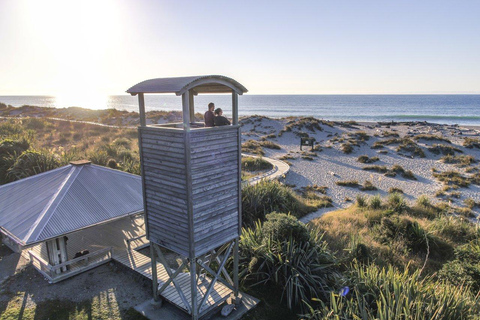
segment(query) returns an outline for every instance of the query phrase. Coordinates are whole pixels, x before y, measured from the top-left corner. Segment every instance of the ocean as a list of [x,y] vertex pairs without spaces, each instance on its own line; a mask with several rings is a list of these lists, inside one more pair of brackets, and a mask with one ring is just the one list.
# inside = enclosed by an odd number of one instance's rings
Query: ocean
[[[293,116],[313,116],[321,119],[343,121],[426,121],[435,123],[469,125],[480,125],[480,95],[251,95],[247,94],[239,97],[239,115],[244,116],[256,114],[274,118]],[[0,102],[17,107],[24,105],[29,105],[49,107],[67,107],[67,105],[59,105],[54,96],[0,96]],[[89,105],[76,105],[76,106],[94,109],[102,109],[115,108],[121,110],[138,111],[138,105],[137,98],[127,95],[109,96],[106,102]],[[146,110],[181,110],[181,98],[174,95],[145,95]],[[231,95],[200,95],[195,98],[196,112],[205,112],[208,102],[214,102],[217,107],[221,107],[227,116],[231,115]]]

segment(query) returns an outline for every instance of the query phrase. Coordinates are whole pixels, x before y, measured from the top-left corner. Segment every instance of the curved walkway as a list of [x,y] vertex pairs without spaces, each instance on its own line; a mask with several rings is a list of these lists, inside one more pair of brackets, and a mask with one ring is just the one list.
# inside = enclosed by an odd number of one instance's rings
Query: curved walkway
[[[254,177],[244,182],[243,185],[247,184],[254,185],[263,179],[273,180],[275,179],[279,179],[283,177],[289,172],[290,166],[286,163],[280,160],[270,158],[266,157],[261,158],[273,165],[273,168],[269,171],[263,174]],[[257,156],[242,154],[242,156],[247,156],[256,158],[260,158]]]

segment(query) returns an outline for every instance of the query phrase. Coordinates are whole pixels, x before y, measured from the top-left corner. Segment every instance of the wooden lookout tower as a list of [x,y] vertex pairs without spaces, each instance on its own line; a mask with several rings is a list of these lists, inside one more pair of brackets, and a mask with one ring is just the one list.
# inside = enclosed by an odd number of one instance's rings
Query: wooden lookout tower
[[[151,250],[154,300],[164,298],[197,319],[211,312],[230,298],[239,303],[238,280],[238,243],[241,227],[241,135],[238,120],[238,97],[248,90],[235,80],[222,76],[203,76],[152,79],[144,81],[128,89],[128,93],[138,96],[140,116],[139,139],[147,236],[151,244]],[[232,125],[217,127],[204,127],[203,123],[195,122],[194,96],[205,93],[231,93],[233,121]],[[182,98],[183,121],[179,123],[146,125],[144,94],[174,93]],[[184,257],[183,262],[177,270],[169,268],[162,248],[168,249]],[[229,276],[225,268],[226,261],[233,255],[233,277]],[[206,111],[207,106],[201,106],[201,112]]]

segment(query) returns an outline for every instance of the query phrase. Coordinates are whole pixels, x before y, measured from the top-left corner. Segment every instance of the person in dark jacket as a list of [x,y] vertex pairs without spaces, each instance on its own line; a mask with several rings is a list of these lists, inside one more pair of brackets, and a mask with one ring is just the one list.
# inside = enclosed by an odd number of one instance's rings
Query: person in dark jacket
[[214,125],[214,114],[213,109],[214,111],[215,106],[213,102],[212,102],[208,104],[208,110],[205,112],[204,117],[205,127],[213,127]]
[[223,112],[221,108],[219,108],[215,109],[214,125],[216,126],[220,126],[229,125],[231,124],[229,120],[225,117],[223,116]]

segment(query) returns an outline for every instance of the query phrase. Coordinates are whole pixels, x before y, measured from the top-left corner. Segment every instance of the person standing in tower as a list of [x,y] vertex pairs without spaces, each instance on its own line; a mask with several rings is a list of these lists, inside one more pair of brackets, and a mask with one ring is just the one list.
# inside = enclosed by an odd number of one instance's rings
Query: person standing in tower
[[214,125],[214,112],[215,106],[213,102],[212,102],[208,104],[208,110],[205,112],[204,117],[205,127],[213,127]]

